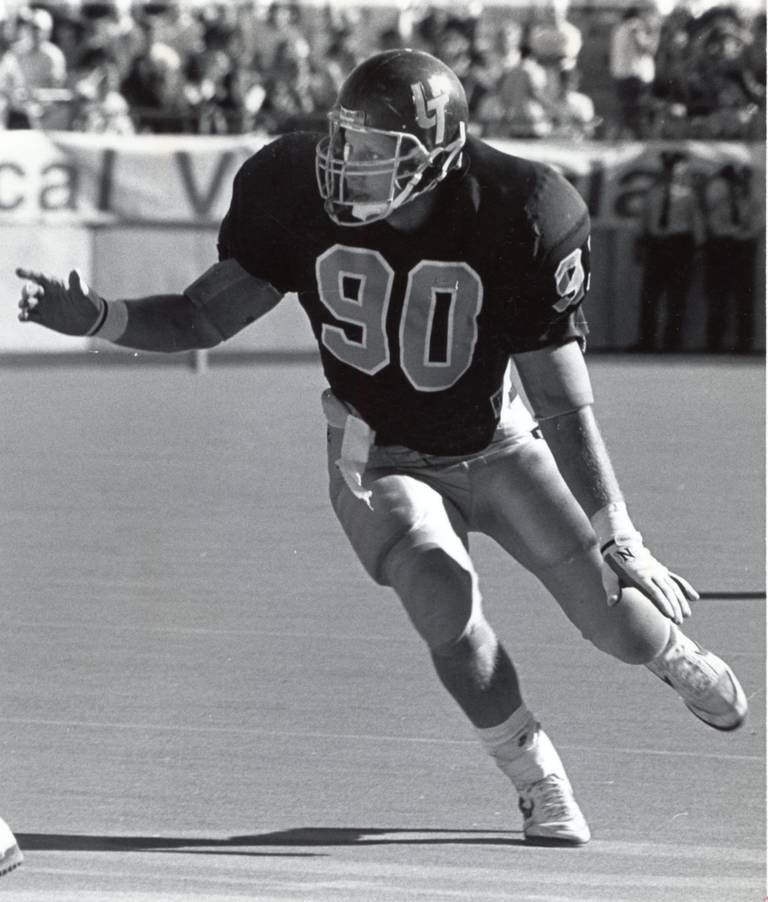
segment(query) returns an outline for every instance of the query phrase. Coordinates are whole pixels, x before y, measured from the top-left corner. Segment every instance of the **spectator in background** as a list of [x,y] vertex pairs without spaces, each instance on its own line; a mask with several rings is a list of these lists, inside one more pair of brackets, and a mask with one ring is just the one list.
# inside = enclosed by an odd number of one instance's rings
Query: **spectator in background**
[[437,46],[435,56],[450,67],[459,79],[466,94],[470,115],[473,119],[482,100],[493,88],[491,72],[484,56],[476,47],[474,39],[475,22],[471,19],[452,17],[445,21],[436,39]]
[[74,84],[74,90],[78,111],[73,125],[76,129],[87,133],[131,134],[135,132],[128,102],[120,91],[120,72],[115,59],[103,48],[96,47],[89,50],[82,57],[81,66],[89,73]]
[[558,138],[579,141],[593,138],[600,120],[596,117],[594,103],[589,96],[578,90],[581,74],[578,69],[562,69],[558,74],[558,91],[553,100],[551,112],[554,121],[553,136]]
[[196,113],[197,118],[192,119],[192,130],[198,133],[211,134],[239,133],[245,129],[245,95],[253,79],[245,76],[242,59],[234,49],[238,35],[236,23],[227,15],[220,20],[208,15],[204,19],[204,28],[200,51],[187,56],[183,90],[190,113]]
[[0,7],[0,131],[20,126],[25,127],[29,124],[26,115],[23,111],[24,101],[24,79],[17,59],[14,54],[10,52],[11,41],[10,36],[10,23],[3,15],[2,7]]
[[108,2],[83,2],[77,15],[71,12],[69,16],[57,15],[54,33],[56,37],[63,35],[64,41],[63,48],[67,56],[70,76],[75,76],[75,80],[88,74],[81,65],[81,57],[94,49],[103,49],[114,59],[122,77],[126,73],[134,56],[145,46],[142,29],[136,19],[126,11],[120,9],[114,0]]
[[[266,81],[266,94],[263,109],[266,130],[274,134],[297,129],[321,127],[320,120],[324,123],[326,110],[320,110],[317,103],[316,83],[310,57],[310,47],[305,39],[298,42],[284,41],[276,50],[274,66]],[[317,117],[318,122],[311,122],[312,117]]]
[[33,127],[63,127],[69,124],[67,108],[56,108],[56,102],[60,99],[55,92],[65,87],[67,76],[66,60],[62,51],[50,40],[53,29],[53,18],[46,9],[37,8],[22,10],[18,17],[18,37],[10,52],[16,59],[22,75],[27,114]]
[[[708,351],[734,350],[744,354],[752,349],[754,340],[755,276],[758,239],[763,226],[762,207],[752,189],[752,167],[730,163],[720,168],[704,187],[704,207],[706,222],[706,238],[704,248],[706,291],[708,303],[706,338]],[[735,319],[735,343],[726,344],[727,328],[731,318]]]
[[331,3],[324,7],[320,16],[315,18],[311,26],[307,21],[303,30],[305,39],[309,42],[315,63],[321,63],[329,48],[335,46],[337,55],[343,59],[343,67],[347,73],[367,54],[371,39],[376,47],[375,38],[380,31],[379,23],[372,23],[370,10],[367,6],[335,4]]
[[211,20],[220,27],[233,30],[236,24],[234,15],[235,9],[219,3],[215,9],[202,9],[199,15],[195,15],[184,0],[166,0],[166,2],[157,2],[143,5],[144,13],[150,15],[153,21],[156,40],[174,49],[182,60],[186,60],[195,54],[202,52],[204,45],[204,29],[212,24]]
[[265,18],[258,25],[252,37],[254,44],[253,65],[267,77],[280,62],[277,58],[284,44],[306,43],[307,39],[301,21],[301,10],[298,4],[274,0],[267,5]]
[[447,9],[437,6],[429,6],[414,22],[409,46],[435,55],[438,49],[440,37],[451,15]]
[[562,84],[560,78],[561,72],[574,69],[583,43],[581,31],[567,19],[569,0],[551,0],[543,11],[539,22],[531,28],[529,39],[532,52],[547,73],[548,89],[553,98],[561,95]]
[[182,62],[178,53],[169,46],[155,39],[155,24],[150,20],[144,20],[140,27],[144,46],[134,57],[120,87],[122,93],[128,101],[138,132],[172,133],[181,131],[184,117],[184,105],[182,75]]
[[[329,110],[334,102],[342,83],[358,62],[358,58],[352,36],[348,31],[340,30],[334,34],[324,54],[313,62],[314,73],[313,80],[313,91],[317,110]],[[398,38],[398,32],[393,29],[382,34],[381,46],[386,43],[388,36],[394,43]],[[395,44],[387,49],[395,49]]]
[[541,138],[552,133],[554,121],[554,106],[547,91],[547,74],[535,58],[529,46],[523,43],[519,50],[519,57],[516,64],[508,65],[496,85],[494,94],[481,106],[481,116],[487,123],[494,122],[493,130],[500,136],[527,138],[532,137]]
[[12,48],[19,63],[27,90],[32,94],[40,89],[64,87],[67,76],[67,64],[63,53],[59,47],[51,41],[53,22],[51,14],[46,9],[37,8],[23,11],[19,14],[18,27],[19,38]]
[[63,53],[67,72],[70,77],[79,70],[84,50],[90,49],[87,24],[85,5],[76,11],[65,8],[58,10],[53,22],[53,28],[51,40]]
[[507,70],[517,65],[520,60],[520,49],[524,41],[524,30],[521,24],[514,19],[505,20],[494,36],[490,53],[491,65],[495,67],[495,76],[497,80]]
[[638,139],[646,137],[649,101],[655,74],[655,56],[657,41],[650,23],[649,14],[637,6],[629,6],[625,12],[621,21],[611,32],[609,66],[610,74],[614,81],[619,109],[619,137]]
[[226,115],[219,105],[222,74],[217,57],[200,53],[195,53],[188,57],[184,64],[183,73],[183,89],[186,123],[185,131],[195,134],[226,134],[228,129]]
[[[128,4],[127,0],[85,0],[63,4],[50,0],[54,29],[45,46],[63,49],[69,87],[88,77],[81,60],[92,60],[91,51],[99,47],[117,62],[133,105],[141,110],[140,131],[240,132],[259,125],[269,109],[268,92],[276,96],[272,109],[284,108],[291,127],[301,127],[301,109],[310,106],[309,126],[320,108],[328,106],[342,79],[368,50],[410,45],[436,54],[457,72],[469,98],[472,123],[491,135],[504,118],[504,132],[538,137],[575,128],[566,97],[579,102],[574,121],[584,121],[583,109],[589,102],[561,72],[575,70],[582,43],[582,32],[567,19],[568,0],[548,0],[511,20],[467,11],[469,4],[431,7],[404,0],[394,12],[337,3],[312,11],[296,2],[210,3],[163,0]],[[658,40],[649,7],[631,6],[611,35],[611,68],[622,110],[615,134],[626,138],[761,140],[765,137],[765,13],[757,14],[751,22],[735,7],[719,6],[697,16],[679,5],[663,20]],[[277,57],[285,44],[309,49],[310,78],[298,74],[311,93],[309,104],[296,97],[291,84],[277,84],[276,65],[291,73]],[[41,44],[52,16],[42,9],[24,9],[19,26],[24,35],[11,54],[32,43],[31,24],[37,21]],[[16,103],[10,113],[12,125],[26,127],[37,124],[40,105]],[[145,28],[153,30],[153,43],[171,50],[152,50],[147,67],[136,60],[146,53]],[[214,52],[206,42],[206,34],[225,33],[226,41]],[[162,82],[167,109],[164,115],[156,95]],[[136,68],[159,69],[163,72],[137,74]],[[210,52],[223,57],[216,60],[198,58]],[[285,117],[269,115],[276,128]],[[532,48],[520,59],[520,44]],[[503,99],[496,88],[506,81]],[[547,77],[544,87],[539,83],[542,69]],[[6,55],[5,71],[14,66]]]
[[[638,248],[643,270],[640,303],[639,341],[634,349],[644,351],[674,351],[682,348],[684,319],[692,274],[694,255],[703,242],[704,226],[702,214],[692,182],[689,160],[685,153],[674,151],[661,153],[662,172],[660,180],[650,188],[645,199]],[[666,302],[666,319],[662,342],[658,343],[662,297]]]
[[762,99],[764,104],[766,91],[766,63],[768,59],[766,47],[766,14],[763,10],[755,16],[748,31],[750,38],[745,47],[742,59],[743,70],[747,79],[754,83],[756,92],[762,93]]
[[745,27],[739,19],[725,14],[710,20],[711,24],[701,41],[701,51],[698,57],[700,82],[705,86],[703,101],[698,112],[708,119],[706,136],[723,140],[736,140],[745,136],[749,121],[757,112],[757,104],[764,99],[764,86],[760,87],[747,77],[748,70],[745,64],[745,55],[749,40]]
[[487,55],[488,63],[487,67],[490,89],[480,101],[475,112],[474,122],[470,123],[470,130],[475,129],[481,134],[487,136],[497,135],[501,127],[502,111],[498,89],[504,75],[519,65],[521,56],[520,51],[524,33],[522,25],[514,19],[508,19],[491,35],[488,42]]
[[654,133],[651,137],[666,138],[674,138],[679,136],[675,129],[679,118],[685,120],[689,103],[689,87],[691,60],[691,33],[694,21],[692,13],[686,9],[679,7],[671,11],[661,24],[657,49],[655,56],[655,72],[652,92],[656,108],[653,123]]
[[217,100],[220,110],[224,113],[227,134],[239,134],[256,130],[263,130],[263,110],[267,94],[263,76],[249,65],[246,60],[233,55],[229,59],[229,64],[222,76],[221,94]]

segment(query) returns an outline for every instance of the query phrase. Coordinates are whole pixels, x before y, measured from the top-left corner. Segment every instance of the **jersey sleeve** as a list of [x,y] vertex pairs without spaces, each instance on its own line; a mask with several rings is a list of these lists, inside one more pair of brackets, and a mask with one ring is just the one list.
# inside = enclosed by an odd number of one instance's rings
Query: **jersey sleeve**
[[510,351],[514,353],[532,350],[576,340],[584,347],[589,329],[582,308],[582,303],[589,289],[590,275],[590,219],[586,205],[576,189],[562,176],[553,169],[547,169],[530,199],[527,210],[529,223],[532,233],[530,265],[520,278],[520,296],[511,300],[508,327]]
[[235,176],[230,206],[220,225],[217,246],[220,261],[233,258],[251,275],[270,284],[281,293],[293,290],[291,267],[293,237],[289,225],[295,198],[287,175],[291,168],[290,155],[279,138],[262,148],[246,161]]

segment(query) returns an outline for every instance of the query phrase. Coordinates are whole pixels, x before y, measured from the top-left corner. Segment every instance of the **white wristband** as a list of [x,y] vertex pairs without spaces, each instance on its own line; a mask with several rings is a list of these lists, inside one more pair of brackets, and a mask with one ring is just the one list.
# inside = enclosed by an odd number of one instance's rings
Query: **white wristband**
[[590,519],[598,540],[601,552],[607,543],[614,541],[642,541],[642,536],[634,526],[629,516],[626,504],[622,502],[613,502],[606,505],[595,513]]
[[88,333],[101,339],[113,342],[117,341],[124,333],[128,323],[128,312],[126,303],[123,301],[104,302],[106,306],[106,314],[101,325],[97,327],[95,331]]

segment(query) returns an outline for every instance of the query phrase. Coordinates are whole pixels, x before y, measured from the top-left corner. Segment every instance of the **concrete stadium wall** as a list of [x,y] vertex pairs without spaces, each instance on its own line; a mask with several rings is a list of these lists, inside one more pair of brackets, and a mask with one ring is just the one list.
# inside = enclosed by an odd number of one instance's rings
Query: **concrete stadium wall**
[[[210,265],[216,261],[216,228],[208,227],[175,229],[141,226],[116,226],[95,230],[93,234],[94,262],[94,285],[107,286],[112,297],[128,297],[149,294],[180,292]],[[217,354],[248,351],[307,352],[316,347],[309,322],[293,295],[287,297],[269,314],[211,353]]]
[[[0,312],[0,353],[84,351],[102,344],[85,339],[75,339],[20,324],[16,318],[19,281],[14,275],[15,266],[21,265],[64,276],[76,265],[107,297],[135,297],[147,294],[179,292],[216,259],[214,227],[186,227],[109,225],[105,226],[17,224],[0,226],[0,291],[5,301]],[[593,235],[593,264],[592,287],[586,308],[591,331],[589,346],[594,349],[625,348],[636,341],[642,271],[633,254],[634,231],[626,226],[604,226],[596,224]],[[294,295],[286,297],[272,313],[211,353],[217,355],[233,352],[310,352],[315,346],[309,324]],[[703,347],[706,303],[700,270],[690,294],[685,346],[692,351]],[[765,348],[765,272],[759,265],[755,274],[758,348]]]
[[44,272],[66,274],[74,265],[88,277],[93,269],[93,243],[91,231],[81,225],[48,227],[29,224],[5,224],[0,222],[0,328],[0,355],[4,352],[22,353],[44,351],[82,351],[88,347],[88,340],[71,338],[40,328],[31,328],[17,320],[20,283],[14,270],[19,266]]

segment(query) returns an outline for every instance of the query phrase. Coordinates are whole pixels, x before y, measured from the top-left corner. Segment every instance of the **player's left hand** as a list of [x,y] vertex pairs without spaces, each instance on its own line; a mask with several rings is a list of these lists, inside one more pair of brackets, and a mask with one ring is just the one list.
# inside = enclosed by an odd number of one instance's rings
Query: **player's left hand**
[[633,587],[646,595],[666,617],[680,625],[691,613],[689,601],[699,599],[698,593],[685,579],[674,573],[654,558],[639,538],[631,540],[613,540],[603,547],[602,580],[609,606],[613,606],[620,600],[622,586]]
[[66,284],[60,279],[38,272],[19,267],[15,274],[26,282],[22,285],[19,319],[23,322],[34,322],[67,335],[78,336],[86,335],[98,319],[104,302],[87,284],[78,270],[71,270]]

